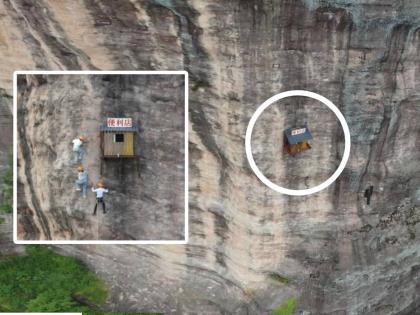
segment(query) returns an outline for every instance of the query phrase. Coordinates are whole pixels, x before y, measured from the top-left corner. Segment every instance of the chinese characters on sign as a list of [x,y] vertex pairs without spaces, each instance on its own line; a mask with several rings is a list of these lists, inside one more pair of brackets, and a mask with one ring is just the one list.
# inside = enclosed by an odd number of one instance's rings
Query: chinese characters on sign
[[295,129],[291,131],[291,134],[292,136],[302,134],[306,132],[306,128],[302,128],[298,129]]
[[107,126],[110,127],[128,127],[126,128],[132,127],[132,119],[130,118],[107,118]]

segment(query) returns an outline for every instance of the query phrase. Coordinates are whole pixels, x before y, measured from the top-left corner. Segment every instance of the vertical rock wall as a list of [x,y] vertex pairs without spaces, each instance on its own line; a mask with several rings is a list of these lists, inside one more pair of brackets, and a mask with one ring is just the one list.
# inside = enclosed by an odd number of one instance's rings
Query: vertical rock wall
[[[7,46],[0,46],[0,54],[7,55],[6,47],[24,47],[18,51],[26,56],[6,59],[15,68],[80,69],[187,69],[190,74],[190,241],[187,246],[168,246],[120,247],[114,246],[62,247],[57,250],[84,259],[111,284],[113,292],[109,307],[116,310],[153,310],[172,313],[229,314],[265,314],[289,298],[296,297],[298,311],[307,314],[415,314],[418,308],[420,274],[419,225],[419,110],[419,5],[417,1],[360,1],[342,0],[320,1],[197,1],[157,0],[116,3],[97,1],[72,2],[62,6],[54,2],[11,1],[3,3],[2,23],[12,22],[9,34],[18,34],[4,40]],[[249,168],[244,153],[244,135],[248,121],[259,104],[277,92],[295,88],[312,90],[325,96],[335,103],[345,115],[352,134],[352,152],[347,168],[336,183],[321,193],[306,197],[289,197],[277,194],[261,184]],[[329,117],[318,115],[315,124],[338,128],[329,141],[325,140],[326,150],[314,151],[331,166],[340,161],[343,142],[339,129]],[[299,173],[295,166],[277,164],[275,173],[279,181],[289,173]],[[260,141],[278,122],[273,119],[253,140]],[[364,191],[370,185],[374,186],[371,206],[367,206]],[[270,162],[261,160],[261,167],[270,170]],[[10,89],[9,82],[3,78],[4,89]],[[67,11],[78,18],[69,19]],[[1,62],[3,68],[11,69],[5,62]]]
[[[100,240],[116,239],[133,240],[184,240],[184,140],[184,75],[126,75],[103,75],[21,76],[18,80],[18,169],[19,193],[18,220],[19,238],[33,240],[43,239]],[[107,117],[129,117],[141,128],[134,136],[134,149],[138,158],[121,160],[101,159],[99,127],[106,123]],[[82,134],[88,138],[83,165],[89,174],[89,186],[88,199],[81,198],[80,193],[74,191],[78,164],[73,161],[71,141]],[[111,192],[104,197],[108,212],[103,216],[101,207],[96,217],[91,216],[96,199],[90,189],[101,178]]]

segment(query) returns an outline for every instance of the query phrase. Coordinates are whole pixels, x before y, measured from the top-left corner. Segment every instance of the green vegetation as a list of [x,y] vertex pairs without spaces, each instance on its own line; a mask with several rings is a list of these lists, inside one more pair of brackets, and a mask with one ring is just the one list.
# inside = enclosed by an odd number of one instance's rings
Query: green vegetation
[[[2,105],[7,103],[8,102],[12,101],[13,97],[7,93],[5,89],[0,88],[0,104],[3,103]],[[3,101],[2,99],[7,99]]]
[[[87,305],[97,305],[105,302],[107,295],[107,291],[103,282],[95,277],[85,266],[74,258],[57,255],[52,251],[42,246],[28,246],[25,255],[8,257],[0,261],[0,311],[25,312],[88,311]],[[85,303],[81,303],[82,299]]]
[[296,305],[296,299],[294,298],[290,298],[287,300],[281,305],[275,309],[273,310],[272,315],[291,315],[294,313]]
[[287,278],[277,273],[273,272],[269,274],[269,277],[273,280],[284,284],[288,284],[290,280]]
[[7,213],[11,213],[13,208],[12,204],[13,202],[13,162],[12,157],[9,161],[7,169],[5,174],[2,180],[0,191],[2,192],[2,197],[0,207],[0,212]]
[[0,217],[0,224],[4,224],[5,223],[5,219]]
[[122,313],[100,312],[100,306],[107,300],[107,289],[103,281],[99,279],[83,264],[74,258],[58,255],[48,248],[40,246],[27,246],[25,256],[10,256],[0,260],[0,312],[81,312],[91,315],[116,315],[129,313]]
[[196,91],[201,88],[206,88],[210,87],[210,85],[207,81],[199,80],[197,81],[193,81],[192,84],[192,91]]

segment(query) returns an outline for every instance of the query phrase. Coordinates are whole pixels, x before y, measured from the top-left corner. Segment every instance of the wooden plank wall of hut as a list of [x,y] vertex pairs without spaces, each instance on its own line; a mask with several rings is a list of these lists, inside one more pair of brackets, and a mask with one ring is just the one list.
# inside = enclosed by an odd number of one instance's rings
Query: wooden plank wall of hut
[[115,133],[111,132],[104,132],[104,156],[134,156],[134,137],[133,133],[129,132],[118,132],[124,135],[124,142],[115,142]]

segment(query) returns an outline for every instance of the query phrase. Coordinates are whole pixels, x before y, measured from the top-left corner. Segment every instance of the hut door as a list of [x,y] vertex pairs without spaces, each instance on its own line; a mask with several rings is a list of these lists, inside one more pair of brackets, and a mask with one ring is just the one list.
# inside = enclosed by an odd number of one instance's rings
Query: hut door
[[123,155],[126,156],[132,156],[134,155],[133,134],[134,133],[125,133],[124,136],[124,140]]

